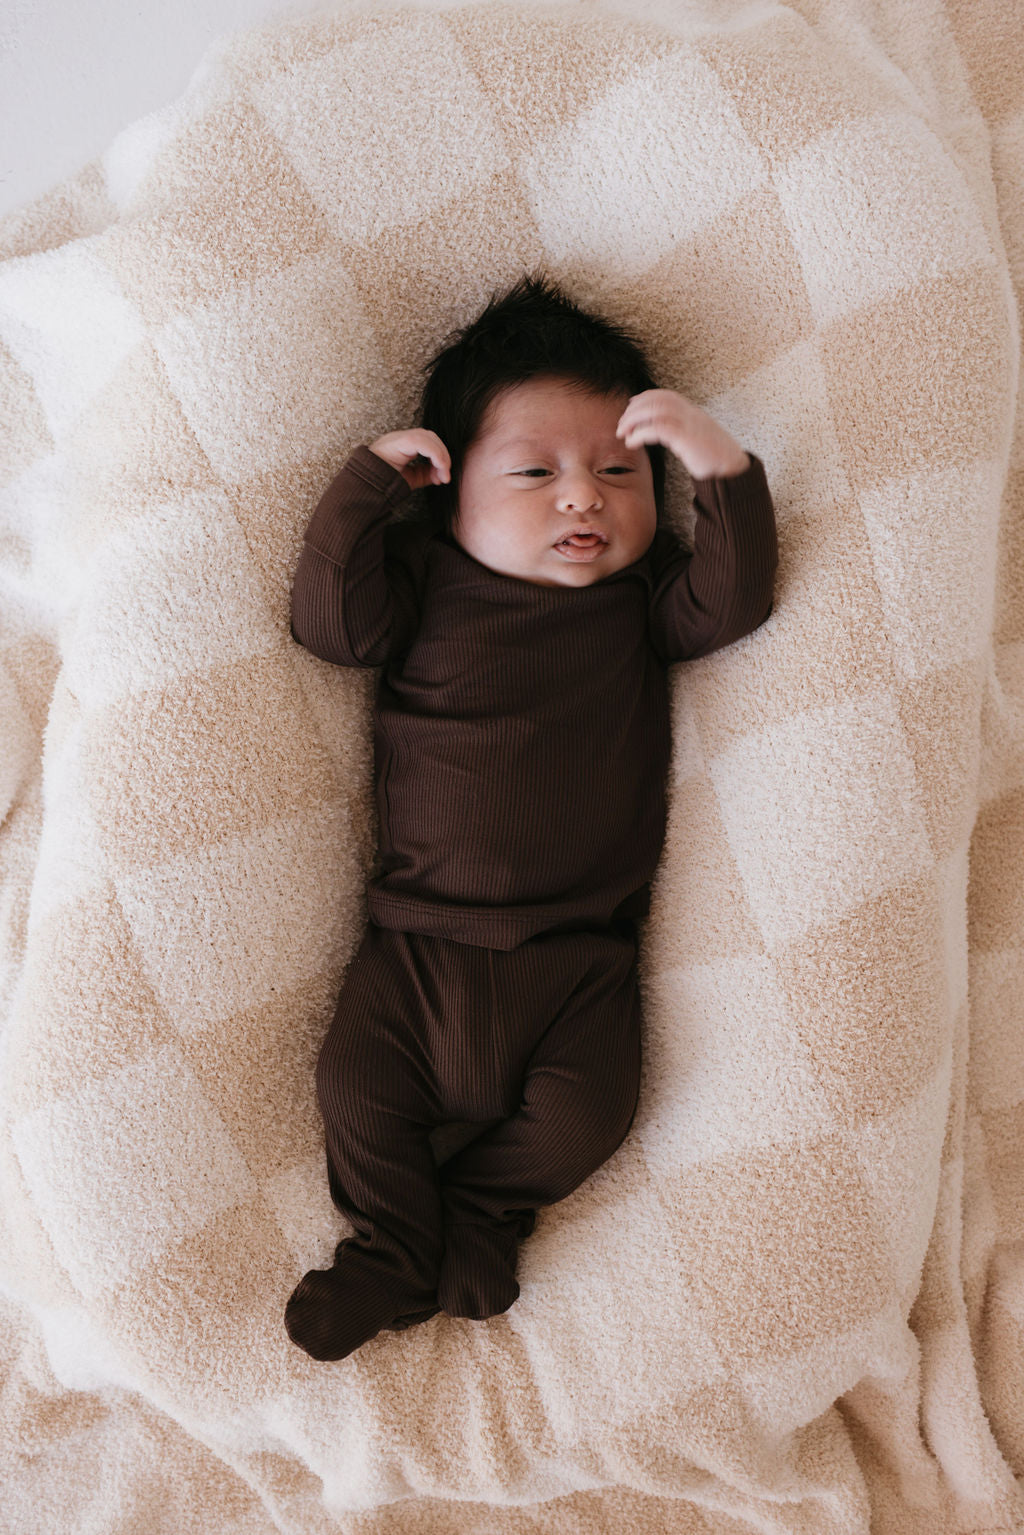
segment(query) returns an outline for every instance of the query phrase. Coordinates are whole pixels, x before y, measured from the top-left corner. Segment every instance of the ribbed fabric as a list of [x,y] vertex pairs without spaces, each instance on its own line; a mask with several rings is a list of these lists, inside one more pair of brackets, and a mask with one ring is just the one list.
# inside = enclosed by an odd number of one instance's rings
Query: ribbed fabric
[[645,916],[666,825],[665,784],[671,749],[667,664],[704,655],[754,630],[770,613],[778,554],[774,511],[762,464],[755,454],[743,475],[695,482],[697,515],[692,556],[666,527],[639,561],[588,587],[548,587],[492,571],[447,537],[431,536],[421,525],[388,520],[410,492],[402,475],[360,445],[325,492],[306,531],[292,598],[292,634],[307,649],[336,664],[382,667],[374,707],[374,746],[381,871],[367,888],[368,914],[379,925],[507,950],[539,932],[602,928],[617,918]]
[[[667,665],[713,651],[757,627],[769,613],[778,554],[774,512],[760,459],[735,478],[698,482],[694,554],[663,528],[641,560],[588,587],[547,587],[491,571],[449,538],[389,517],[410,492],[402,475],[360,446],[325,492],[307,530],[293,591],[292,635],[315,654],[337,664],[382,667],[373,712],[381,871],[367,890],[370,922],[349,972],[316,1069],[332,1196],[358,1233],[339,1244],[332,1267],[304,1275],[285,1308],[289,1336],[316,1359],[341,1359],[384,1328],[409,1326],[437,1313],[480,1318],[504,1311],[519,1297],[515,1255],[540,1206],[562,1200],[613,1153],[632,1123],[639,1085],[641,1036],[634,919],[645,914],[666,827],[665,781],[671,748]],[[450,1121],[497,1121],[436,1172],[429,1130]]]
[[[508,952],[370,925],[345,977],[333,1021],[318,1058],[316,1083],[324,1123],[331,1195],[357,1233],[339,1244],[332,1269],[307,1273],[288,1302],[285,1324],[293,1340],[317,1359],[341,1359],[381,1330],[437,1314],[482,1318],[506,1310],[520,1294],[515,1275],[518,1243],[533,1230],[537,1209],[564,1198],[611,1156],[625,1137],[636,1113],[641,1067],[641,1006],[636,973],[637,938],[630,922],[602,933],[543,934]],[[428,1135],[439,1124],[493,1122],[438,1168]]]

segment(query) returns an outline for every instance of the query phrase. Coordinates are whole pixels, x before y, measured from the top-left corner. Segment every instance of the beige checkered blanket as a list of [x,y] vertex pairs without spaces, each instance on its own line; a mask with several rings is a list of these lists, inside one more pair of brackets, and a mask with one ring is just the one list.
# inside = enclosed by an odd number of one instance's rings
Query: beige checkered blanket
[[[1024,441],[1017,409],[1019,285],[1024,278],[1024,58],[1013,0],[692,0],[434,4],[355,7],[230,38],[210,51],[180,102],[130,127],[76,177],[0,225],[0,357],[2,373],[0,976],[5,1019],[1,1130],[0,1530],[9,1535],[945,1535],[1024,1530]],[[369,710],[374,677],[321,664],[289,638],[289,593],[303,531],[319,493],[353,445],[410,422],[424,360],[498,288],[537,268],[644,337],[662,382],[696,398],[764,459],[778,510],[781,556],[775,612],[755,635],[672,673],[675,738],[668,836],[642,941],[646,1060],[637,1120],[621,1150],[568,1200],[544,1210],[520,1260],[521,1299],[489,1322],[438,1318],[322,1366],[289,1344],[281,1313],[294,1282],[347,1232],[327,1193],[312,1065],[361,926],[374,847]],[[674,515],[685,532],[691,507],[679,472]]]

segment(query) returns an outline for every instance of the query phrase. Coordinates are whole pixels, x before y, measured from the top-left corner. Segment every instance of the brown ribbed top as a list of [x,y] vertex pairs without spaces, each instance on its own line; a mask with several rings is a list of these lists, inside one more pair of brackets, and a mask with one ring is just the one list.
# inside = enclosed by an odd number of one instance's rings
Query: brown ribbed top
[[334,664],[381,667],[374,706],[374,749],[381,871],[367,887],[368,915],[377,925],[507,950],[541,931],[590,928],[645,915],[666,826],[665,786],[671,748],[667,664],[707,654],[756,629],[770,614],[778,552],[774,508],[759,457],[740,475],[693,482],[697,515],[692,555],[670,528],[660,528],[643,558],[587,587],[544,586],[492,571],[448,538],[418,524],[391,520],[391,512],[412,493],[401,473],[360,445],[325,491],[307,528],[293,589],[291,631],[298,643]]

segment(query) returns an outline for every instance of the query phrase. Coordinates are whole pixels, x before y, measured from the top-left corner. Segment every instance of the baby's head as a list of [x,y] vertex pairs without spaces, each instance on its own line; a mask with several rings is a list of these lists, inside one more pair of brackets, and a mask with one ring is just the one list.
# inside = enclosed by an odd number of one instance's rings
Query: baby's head
[[[639,344],[623,330],[580,309],[546,278],[525,277],[501,298],[495,296],[477,320],[450,339],[430,363],[421,406],[421,426],[439,435],[451,455],[451,482],[425,491],[439,524],[473,556],[499,572],[549,586],[589,586],[640,558],[652,541],[664,505],[665,451],[658,445],[626,449],[614,430],[630,396],[657,387]],[[598,537],[562,542],[576,528],[594,529]]]

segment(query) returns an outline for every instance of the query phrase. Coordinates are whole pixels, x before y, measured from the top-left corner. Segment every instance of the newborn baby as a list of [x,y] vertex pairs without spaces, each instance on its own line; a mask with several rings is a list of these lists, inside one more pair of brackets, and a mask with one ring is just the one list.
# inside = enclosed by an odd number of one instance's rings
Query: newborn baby
[[[420,425],[357,447],[324,493],[307,528],[292,595],[292,636],[314,654],[337,665],[381,667],[373,711],[380,868],[367,887],[368,925],[347,972],[315,1073],[332,1198],[356,1232],[338,1244],[332,1267],[304,1275],[284,1311],[289,1337],[316,1360],[342,1359],[383,1329],[400,1330],[438,1314],[482,1320],[505,1311],[518,1299],[517,1253],[542,1207],[564,1199],[620,1147],[636,1115],[642,1057],[636,921],[645,915],[664,837],[671,740],[667,665],[709,653],[754,631],[771,613],[778,552],[774,511],[761,460],[682,394],[657,387],[637,341],[602,318],[582,310],[546,279],[525,278],[447,344],[429,364]],[[692,552],[664,520],[665,449],[681,460],[694,481],[696,525]],[[480,1121],[481,1133],[438,1167],[428,1137],[439,1125]],[[416,491],[426,504],[419,516],[392,517]]]

